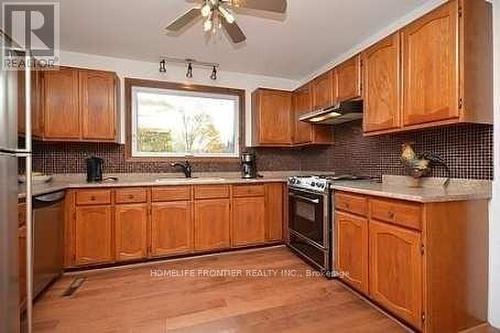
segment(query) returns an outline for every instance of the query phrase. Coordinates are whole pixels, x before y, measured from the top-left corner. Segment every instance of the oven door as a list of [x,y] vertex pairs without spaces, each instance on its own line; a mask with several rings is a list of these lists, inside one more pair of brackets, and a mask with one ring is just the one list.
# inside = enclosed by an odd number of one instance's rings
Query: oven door
[[306,239],[315,245],[324,249],[327,249],[329,243],[327,229],[328,225],[327,220],[327,207],[328,201],[324,195],[289,188],[289,229]]

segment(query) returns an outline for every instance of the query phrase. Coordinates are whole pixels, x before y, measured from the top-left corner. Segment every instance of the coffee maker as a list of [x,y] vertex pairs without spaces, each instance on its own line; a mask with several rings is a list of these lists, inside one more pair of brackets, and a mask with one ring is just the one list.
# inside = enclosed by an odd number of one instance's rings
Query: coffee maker
[[255,155],[252,153],[242,153],[241,159],[242,173],[242,178],[247,179],[257,178],[258,176],[256,166]]
[[91,157],[86,160],[87,166],[87,182],[99,182],[103,180],[102,169],[102,168],[104,161],[103,159],[96,157]]

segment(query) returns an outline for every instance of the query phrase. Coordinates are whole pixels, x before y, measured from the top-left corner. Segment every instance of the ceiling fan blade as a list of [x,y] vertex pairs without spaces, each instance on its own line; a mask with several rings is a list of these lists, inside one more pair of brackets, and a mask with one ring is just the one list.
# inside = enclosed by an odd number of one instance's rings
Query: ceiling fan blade
[[227,32],[234,43],[240,43],[246,40],[246,36],[245,35],[236,22],[230,23],[229,24],[225,19],[221,20],[223,26]]
[[178,31],[180,30],[194,20],[200,17],[201,17],[201,8],[192,8],[184,14],[178,18],[172,23],[168,26],[166,28],[167,30],[174,31]]
[[246,8],[259,10],[275,12],[280,13],[285,13],[287,8],[287,0],[232,0],[232,4],[236,7]]

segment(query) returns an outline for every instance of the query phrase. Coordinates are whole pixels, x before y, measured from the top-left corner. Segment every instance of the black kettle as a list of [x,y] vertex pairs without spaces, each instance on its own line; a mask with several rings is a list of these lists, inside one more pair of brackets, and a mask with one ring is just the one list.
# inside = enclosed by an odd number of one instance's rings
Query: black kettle
[[91,158],[86,159],[87,167],[87,182],[99,182],[103,180],[102,165],[103,167],[104,160],[100,158],[96,157],[89,157]]

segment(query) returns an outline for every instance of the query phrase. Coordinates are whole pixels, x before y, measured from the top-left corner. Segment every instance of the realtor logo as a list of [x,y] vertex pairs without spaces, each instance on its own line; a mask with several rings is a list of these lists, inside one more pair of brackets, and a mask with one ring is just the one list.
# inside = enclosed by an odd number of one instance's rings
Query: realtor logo
[[[3,16],[3,31],[11,40],[6,42],[4,46],[4,55],[3,68],[8,67],[13,70],[16,67],[36,67],[40,69],[54,67],[59,59],[59,3],[43,3],[7,2],[2,4]],[[20,59],[16,62],[7,62],[7,59],[12,59],[13,55],[12,49],[18,49],[29,52],[36,61],[32,61],[31,64],[19,64]]]

